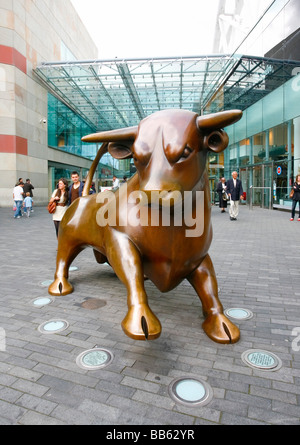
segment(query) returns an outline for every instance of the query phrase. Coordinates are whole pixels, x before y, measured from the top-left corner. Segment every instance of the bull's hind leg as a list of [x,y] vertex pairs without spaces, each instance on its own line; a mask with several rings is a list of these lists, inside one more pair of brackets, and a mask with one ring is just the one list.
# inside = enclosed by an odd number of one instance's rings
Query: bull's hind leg
[[144,286],[144,281],[143,266],[139,252],[132,242],[124,234],[110,230],[106,238],[106,253],[110,264],[119,278],[125,285],[127,289],[127,298],[128,312],[122,322],[123,331],[131,338],[138,340],[153,339],[158,338],[161,332],[161,324],[148,305],[148,301]]
[[56,270],[53,283],[48,287],[48,291],[50,295],[57,296],[63,296],[68,294],[73,291],[73,286],[69,283],[68,278],[69,272],[69,268],[72,262],[78,254],[82,251],[82,247],[75,244],[73,240],[69,239],[69,237],[64,234],[63,236],[59,236],[58,241],[58,245],[56,265]]
[[199,266],[188,278],[201,300],[204,314],[206,318],[202,326],[209,338],[219,343],[233,343],[238,341],[240,336],[239,330],[223,313],[223,308],[218,296],[218,287],[213,264],[208,254]]

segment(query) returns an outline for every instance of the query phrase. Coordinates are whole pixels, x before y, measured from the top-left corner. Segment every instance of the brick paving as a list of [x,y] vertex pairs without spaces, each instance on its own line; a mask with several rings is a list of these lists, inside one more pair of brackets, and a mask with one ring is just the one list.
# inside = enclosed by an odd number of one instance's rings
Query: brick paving
[[[231,307],[241,307],[253,311],[252,319],[237,322],[241,331],[241,341],[232,345],[223,345],[212,342],[203,332],[201,326],[203,319],[200,301],[189,284],[185,282],[171,292],[162,295],[149,280],[145,283],[151,307],[162,323],[162,334],[158,340],[146,342],[134,341],[123,334],[120,324],[126,313],[126,290],[109,266],[96,263],[92,251],[88,248],[76,258],[73,264],[79,270],[70,272],[70,280],[76,289],[72,294],[55,299],[51,304],[40,308],[33,306],[32,299],[48,296],[47,289],[42,283],[53,278],[56,254],[56,237],[51,217],[43,207],[37,207],[31,217],[14,220],[12,209],[0,208],[1,243],[0,280],[0,331],[6,338],[0,344],[0,424],[43,425],[203,425],[291,425],[300,423],[300,345],[297,338],[300,334],[300,221],[289,222],[290,213],[241,206],[238,221],[232,221],[215,206],[212,210],[214,237],[210,252],[217,274],[221,300],[225,309]],[[176,378],[185,376],[197,377],[208,382],[213,391],[213,397],[207,405],[195,407],[182,405],[171,398],[168,391],[169,384]],[[248,367],[240,357],[247,349],[261,349],[275,353],[283,363],[278,371],[264,371]],[[75,363],[80,353],[96,346],[110,350],[114,357],[111,365],[99,370],[84,370]],[[43,334],[38,329],[39,325],[51,319],[65,319],[70,324],[67,330],[54,334]],[[91,310],[82,306],[90,297],[99,299],[102,307]]]

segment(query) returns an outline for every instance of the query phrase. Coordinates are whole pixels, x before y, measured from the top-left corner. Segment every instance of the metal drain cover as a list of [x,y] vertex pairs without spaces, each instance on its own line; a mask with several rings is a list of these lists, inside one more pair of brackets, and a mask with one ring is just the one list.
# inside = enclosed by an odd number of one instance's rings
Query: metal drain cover
[[106,301],[100,299],[94,298],[86,298],[84,302],[80,304],[81,307],[86,309],[93,310],[100,308],[106,305]]
[[42,282],[41,285],[46,287],[50,286],[53,282],[53,280],[46,280]]
[[249,319],[253,317],[253,313],[250,310],[242,308],[229,308],[224,311],[224,314],[229,317],[234,319],[245,320]]
[[95,370],[103,368],[107,366],[112,362],[113,358],[113,354],[109,351],[105,349],[101,348],[94,348],[83,352],[77,357],[76,362],[79,367],[90,370]]
[[273,371],[277,370],[281,368],[282,364],[281,360],[274,354],[268,351],[253,349],[245,351],[242,355],[242,359],[244,363],[253,368],[263,370]]
[[54,300],[53,298],[49,297],[41,297],[37,298],[36,297],[33,301],[32,299],[32,304],[36,307],[42,307],[47,305],[53,302]]
[[50,320],[46,322],[45,322],[38,327],[38,330],[42,333],[47,334],[51,334],[61,332],[65,330],[69,327],[69,323],[67,321],[63,320],[53,319],[55,320]]
[[199,379],[191,378],[187,377],[183,377],[175,380],[169,385],[169,393],[172,399],[177,402],[183,404],[187,406],[193,406],[204,405],[210,402],[213,396],[213,392],[212,389],[208,383]]

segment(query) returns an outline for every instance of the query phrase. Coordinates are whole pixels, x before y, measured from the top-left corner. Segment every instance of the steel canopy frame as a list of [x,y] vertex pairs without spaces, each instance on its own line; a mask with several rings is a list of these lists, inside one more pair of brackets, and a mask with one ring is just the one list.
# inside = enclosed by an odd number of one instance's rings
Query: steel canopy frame
[[298,67],[300,62],[239,55],[207,55],[175,58],[125,59],[60,62],[47,62],[37,67],[34,72],[51,93],[84,119],[95,131],[100,131],[137,125],[140,120],[158,110],[170,108],[184,108],[200,114],[234,108],[245,109],[292,77],[294,67]]

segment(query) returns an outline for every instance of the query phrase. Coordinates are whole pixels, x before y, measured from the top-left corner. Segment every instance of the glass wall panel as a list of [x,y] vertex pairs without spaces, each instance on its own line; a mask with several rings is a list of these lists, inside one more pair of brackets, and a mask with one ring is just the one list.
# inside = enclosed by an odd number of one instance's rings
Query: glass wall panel
[[[239,162],[240,166],[244,166],[250,163],[250,152],[251,154],[250,139],[248,138],[240,141],[238,145],[239,145],[239,153],[240,157]],[[237,159],[236,161],[235,159],[235,165],[239,164],[238,163]]]
[[259,101],[247,110],[246,116],[247,128],[247,135],[253,135],[262,131],[263,127],[263,110],[262,101]]
[[279,161],[287,158],[287,124],[283,124],[278,126],[274,127],[269,130],[269,160]]
[[295,72],[294,78],[287,82],[284,86],[284,120],[289,120],[294,118],[300,116],[300,62],[298,69],[294,69],[294,74]]
[[94,160],[97,150],[97,144],[84,143],[80,140],[84,136],[96,132],[77,115],[70,109],[48,92],[48,145],[51,147],[57,148],[66,152]]
[[268,95],[263,99],[263,121],[262,119],[264,129],[268,129],[274,125],[278,125],[284,121],[283,114],[283,87],[279,87],[279,88]]
[[244,114],[240,121],[235,124],[234,125],[234,141],[230,141],[232,142],[236,142],[246,138],[247,136],[247,118],[245,112]]

